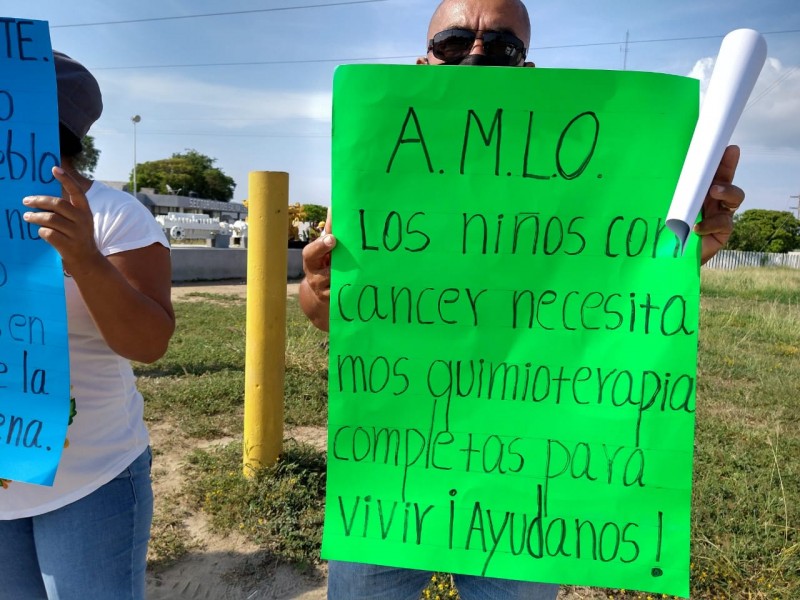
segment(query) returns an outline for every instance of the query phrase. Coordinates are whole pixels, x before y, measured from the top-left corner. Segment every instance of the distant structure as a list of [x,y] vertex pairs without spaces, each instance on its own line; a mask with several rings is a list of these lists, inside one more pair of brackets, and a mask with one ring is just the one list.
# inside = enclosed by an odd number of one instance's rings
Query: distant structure
[[[156,194],[154,189],[145,187],[138,190],[136,197],[155,216],[166,215],[170,213],[188,213],[204,215],[213,218],[219,219],[220,222],[232,224],[237,221],[245,221],[248,212],[247,207],[240,203],[230,202],[222,202],[208,199],[198,198],[194,192],[188,192],[189,195],[181,195],[182,189],[175,190],[168,188],[171,193],[167,194]],[[105,184],[117,189],[130,192],[127,182],[116,182],[104,181]]]

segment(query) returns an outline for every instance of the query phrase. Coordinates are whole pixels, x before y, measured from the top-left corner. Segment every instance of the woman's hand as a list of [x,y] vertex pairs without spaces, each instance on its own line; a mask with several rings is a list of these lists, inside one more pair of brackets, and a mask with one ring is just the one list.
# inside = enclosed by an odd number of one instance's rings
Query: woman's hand
[[78,182],[60,167],[54,167],[53,174],[62,185],[64,198],[49,196],[29,196],[23,199],[23,204],[28,208],[37,209],[41,212],[25,212],[24,217],[27,222],[39,226],[38,235],[56,249],[61,256],[66,271],[73,275],[83,269],[91,268],[92,263],[103,259],[95,243],[93,217],[85,193]]
[[25,207],[38,209],[43,212],[26,212],[24,217],[27,222],[39,226],[39,236],[54,247],[61,254],[64,270],[72,277],[97,328],[110,348],[122,357],[145,363],[153,362],[165,353],[175,327],[175,318],[170,296],[171,280],[170,252],[166,247],[156,242],[144,247],[104,256],[97,247],[94,237],[94,219],[81,181],[69,175],[61,168],[55,167],[52,173],[62,185],[64,198],[48,196],[30,196],[23,199]]

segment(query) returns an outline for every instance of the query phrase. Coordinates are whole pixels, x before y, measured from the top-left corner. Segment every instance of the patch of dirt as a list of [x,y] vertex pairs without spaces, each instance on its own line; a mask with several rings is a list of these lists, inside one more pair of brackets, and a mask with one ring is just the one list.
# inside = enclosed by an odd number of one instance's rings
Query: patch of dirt
[[[191,294],[206,294],[235,295],[246,299],[246,282],[239,280],[224,280],[213,282],[174,282],[172,288],[172,300],[189,301],[203,299],[199,297],[193,299]],[[299,282],[295,281],[291,281],[287,283],[287,296],[293,296],[298,294],[299,286]]]
[[[158,423],[151,426],[151,442],[154,452],[153,483],[157,514],[160,510],[169,510],[184,515],[182,524],[188,536],[189,552],[169,567],[148,570],[146,595],[149,600],[263,600],[321,600],[326,598],[325,568],[321,567],[309,573],[302,573],[287,565],[277,563],[273,557],[235,531],[223,536],[211,531],[206,516],[201,512],[192,512],[186,507],[175,507],[185,499],[180,492],[183,485],[185,456],[193,449],[229,444],[233,438],[191,443],[182,437],[169,425]],[[305,427],[300,430],[287,430],[286,436],[317,445],[326,443],[326,429]],[[170,506],[158,506],[168,502]]]
[[[273,557],[236,532],[223,536],[211,532],[207,518],[202,512],[192,512],[182,493],[185,458],[192,450],[231,442],[232,438],[207,441],[187,440],[171,423],[150,423],[151,444],[154,451],[153,481],[156,514],[167,512],[181,516],[183,529],[188,536],[188,552],[175,563],[165,567],[158,566],[148,570],[146,595],[149,600],[289,600],[321,600],[326,598],[325,568],[321,567],[310,573],[302,573],[285,564],[278,564]],[[246,296],[246,284],[241,281],[221,281],[221,282],[173,284],[172,300],[191,301],[204,299],[191,294],[212,294]],[[324,428],[305,427],[286,431],[287,436],[325,449],[327,434]],[[291,281],[287,286],[287,296],[297,295],[299,284]]]
[[321,452],[327,452],[327,427],[301,426],[297,427],[287,428],[284,433],[285,439],[292,439],[309,445]]

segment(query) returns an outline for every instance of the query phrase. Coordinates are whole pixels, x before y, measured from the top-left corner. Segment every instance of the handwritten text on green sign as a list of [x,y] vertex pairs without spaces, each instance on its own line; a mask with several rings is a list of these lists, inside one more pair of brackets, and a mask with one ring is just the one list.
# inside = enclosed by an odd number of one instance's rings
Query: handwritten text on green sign
[[333,215],[338,243],[334,257],[331,314],[328,502],[322,554],[327,558],[520,579],[632,588],[683,595],[688,591],[688,551],[698,315],[698,254],[679,257],[676,241],[663,222],[697,114],[697,82],[652,74],[514,69],[348,67],[337,71],[334,96]]

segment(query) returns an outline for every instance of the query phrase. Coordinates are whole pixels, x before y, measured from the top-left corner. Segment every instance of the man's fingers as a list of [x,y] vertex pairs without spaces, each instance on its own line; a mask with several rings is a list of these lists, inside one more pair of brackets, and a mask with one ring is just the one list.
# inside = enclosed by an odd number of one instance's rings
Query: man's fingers
[[306,245],[303,250],[302,254],[305,273],[312,273],[329,265],[331,250],[336,246],[336,241],[333,235],[329,234],[325,234],[313,242]]
[[733,227],[732,211],[725,213],[719,213],[705,218],[699,223],[695,225],[694,232],[701,236],[713,234],[731,234]]
[[703,218],[702,222],[695,226],[694,231],[700,235],[708,235],[712,234],[729,235],[733,227],[733,214],[739,209],[745,198],[743,189],[731,184],[739,161],[740,151],[737,146],[728,146],[726,149],[704,202],[702,210]]
[[708,196],[703,212],[705,216],[704,218],[711,217],[719,213],[731,215],[737,211],[744,201],[744,191],[732,184],[713,184],[708,192]]
[[303,267],[305,274],[305,280],[315,296],[324,301],[328,301],[330,297],[331,272],[330,267],[330,253],[337,243],[333,235],[327,233],[303,248]]
[[330,300],[330,282],[328,279],[328,285],[321,285],[317,287],[309,280],[309,284],[315,296],[316,296],[321,300],[326,302]]
[[740,188],[733,184],[727,183],[713,183],[709,190],[710,195],[719,200],[724,200],[730,203],[734,203],[738,206],[742,203],[745,197],[744,191]]
[[330,288],[331,280],[330,275],[331,273],[330,268],[324,268],[313,272],[307,273],[305,279],[308,285],[316,296],[326,299],[330,297]]
[[740,150],[738,146],[733,145],[727,147],[724,152],[721,161],[714,178],[714,183],[730,183],[733,181],[740,157]]

